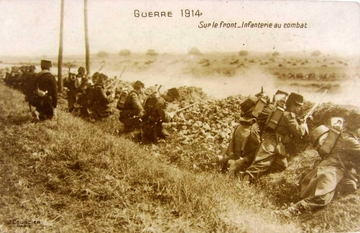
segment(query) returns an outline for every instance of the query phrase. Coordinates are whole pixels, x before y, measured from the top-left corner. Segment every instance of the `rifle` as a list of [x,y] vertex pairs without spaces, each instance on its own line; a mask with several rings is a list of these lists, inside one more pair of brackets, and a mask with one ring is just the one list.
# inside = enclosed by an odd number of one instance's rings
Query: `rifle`
[[[120,79],[120,78],[125,70],[127,68],[125,67],[121,74],[119,78],[118,78],[115,76],[115,79],[109,84],[104,88],[106,89],[110,89],[110,87],[111,87],[115,84],[117,84],[118,80],[119,79]],[[116,88],[116,85],[115,86]]]
[[174,116],[178,113],[193,106],[198,102],[196,102],[194,103],[189,105],[178,110],[174,112]]
[[321,102],[323,98],[326,94],[328,90],[326,89],[322,95],[319,100],[310,110],[304,117],[302,120],[304,122],[306,122],[308,118],[311,118],[313,113],[314,113],[315,110]]
[[114,98],[115,97],[115,93],[118,82],[120,79],[122,75],[126,69],[126,66],[125,66],[121,73],[119,77],[115,79],[115,83],[112,90],[112,97]]
[[195,105],[197,102],[194,103],[189,105],[173,112],[169,113],[171,118],[174,118],[177,113],[178,113]]
[[100,72],[103,68],[105,66],[105,62],[99,69],[97,72]]

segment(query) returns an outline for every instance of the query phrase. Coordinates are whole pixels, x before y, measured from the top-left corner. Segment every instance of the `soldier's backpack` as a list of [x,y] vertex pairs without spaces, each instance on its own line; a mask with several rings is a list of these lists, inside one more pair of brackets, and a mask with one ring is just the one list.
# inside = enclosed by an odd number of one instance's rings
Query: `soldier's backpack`
[[126,100],[129,94],[130,93],[126,90],[123,90],[122,93],[121,93],[117,103],[116,108],[121,111],[122,110],[124,109]]
[[320,142],[320,146],[318,150],[320,155],[326,155],[330,153],[334,147],[336,142],[338,139],[341,133],[341,131],[331,127],[328,132],[326,137],[323,142]]
[[316,128],[310,133],[310,141],[314,147],[315,145],[321,157],[323,157],[330,153],[334,147],[341,133],[341,130],[330,127],[330,128],[324,125],[321,125]]
[[276,129],[278,125],[278,124],[283,116],[285,109],[281,107],[277,106],[269,115],[265,124],[265,127],[269,128],[273,130],[277,130]]

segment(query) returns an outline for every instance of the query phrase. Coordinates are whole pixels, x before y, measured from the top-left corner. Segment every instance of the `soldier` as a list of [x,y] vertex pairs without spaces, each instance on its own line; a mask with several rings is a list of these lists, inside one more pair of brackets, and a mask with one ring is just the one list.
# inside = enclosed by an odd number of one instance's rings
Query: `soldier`
[[50,69],[52,65],[51,61],[45,60],[41,60],[41,67],[42,71],[41,71],[35,75],[38,96],[40,97],[40,101],[36,105],[36,110],[39,114],[39,119],[42,120],[51,119],[56,116],[56,110],[58,99],[57,87],[55,77],[50,73]]
[[76,98],[77,94],[77,88],[75,84],[76,76],[75,74],[70,72],[70,66],[68,76],[65,80],[64,78],[64,87],[68,88],[67,89],[67,95],[68,107],[68,111],[71,112],[75,109]]
[[24,86],[23,91],[25,96],[25,100],[27,103],[28,101],[31,107],[32,104],[29,102],[32,97],[34,93],[34,89],[35,91],[37,87],[33,85],[37,83],[34,81],[36,72],[35,73],[36,67],[33,65],[31,65],[30,64],[28,73],[26,75],[24,82]]
[[89,114],[87,107],[86,90],[89,84],[89,81],[87,77],[85,68],[83,67],[79,67],[78,70],[78,74],[76,75],[75,82],[75,87],[77,88],[76,103],[80,105],[80,116],[86,117],[90,115]]
[[121,110],[119,119],[124,125],[124,133],[128,133],[136,129],[140,129],[141,127],[141,119],[145,112],[142,103],[142,99],[141,95],[143,95],[145,84],[140,81],[136,81],[133,85],[133,89],[127,96],[125,100],[123,108]]
[[226,160],[230,165],[230,174],[236,175],[237,172],[245,170],[252,162],[257,148],[261,140],[260,136],[265,126],[266,120],[271,113],[282,101],[276,100],[276,96],[280,94],[282,95],[286,93],[282,91],[277,91],[274,96],[272,103],[269,97],[261,88],[261,92],[253,96],[251,96],[241,104],[242,115],[240,119],[240,125],[235,130],[226,153],[227,157],[224,162],[222,171],[226,170]]
[[305,136],[308,130],[306,122],[300,123],[297,118],[297,116],[300,112],[304,101],[303,96],[296,93],[291,93],[286,100],[286,107],[285,111],[281,107],[277,107],[270,115],[267,122],[262,136],[262,140],[255,155],[254,161],[252,163],[245,171],[243,175],[243,180],[252,181],[256,179],[265,172],[270,171],[279,171],[283,170],[288,166],[287,153],[285,147],[290,145],[292,137],[296,136],[300,137]]
[[[256,96],[250,96],[240,104],[241,114],[240,123],[235,129],[229,144],[225,152],[225,157],[220,159],[220,163],[222,163],[222,172],[226,172],[228,165],[228,160],[230,164],[237,160],[238,165],[236,170],[240,169],[248,163],[251,163],[254,154],[257,147],[260,142],[260,131],[259,126],[253,113],[255,107],[258,100]],[[237,171],[231,171],[235,173]]]
[[167,103],[170,103],[180,98],[179,92],[176,88],[172,88],[167,90],[165,94],[159,97],[148,98],[145,104],[145,113],[142,119],[143,124],[142,125],[142,143],[152,142],[156,142],[160,139],[166,139],[170,134],[163,128],[162,123],[171,121],[175,114],[173,112],[169,113],[166,111]]
[[322,159],[314,168],[304,172],[300,181],[301,192],[300,195],[302,200],[285,210],[283,214],[288,217],[300,214],[307,210],[312,210],[323,207],[331,202],[335,194],[335,189],[346,193],[350,193],[356,191],[358,181],[356,168],[360,167],[360,114],[352,111],[347,118],[346,123],[346,129],[342,131],[342,124],[340,120],[340,125],[332,124],[330,128],[323,125],[316,128],[310,135],[310,140],[315,148],[317,148],[318,153]]
[[[88,102],[90,99],[88,98],[93,98],[92,103],[91,109],[92,109],[94,117],[96,120],[103,119],[111,115],[112,113],[111,109],[109,105],[113,100],[111,96],[109,91],[105,91],[104,86],[104,84],[108,77],[104,74],[102,73],[101,72],[95,80],[96,82],[94,86],[94,91],[93,96],[87,95],[88,99],[87,98]],[[91,87],[88,87],[89,91]]]

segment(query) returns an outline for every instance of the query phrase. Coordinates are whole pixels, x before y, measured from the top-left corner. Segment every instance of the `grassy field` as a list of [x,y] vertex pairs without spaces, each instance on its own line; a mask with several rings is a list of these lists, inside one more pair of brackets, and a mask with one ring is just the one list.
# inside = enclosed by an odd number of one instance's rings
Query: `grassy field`
[[[119,134],[123,129],[117,118],[117,112],[106,120],[93,123],[79,118],[66,112],[67,104],[65,99],[59,99],[58,120],[38,123],[30,117],[28,108],[21,93],[0,83],[0,134],[1,138],[0,187],[1,197],[0,232],[346,232],[360,231],[359,192],[345,196],[338,193],[332,203],[324,209],[289,219],[275,213],[300,200],[297,179],[305,169],[311,167],[317,155],[306,140],[296,142],[297,147],[293,149],[289,168],[285,172],[266,175],[255,184],[249,185],[220,173],[216,166],[211,165],[199,166],[219,154],[227,146],[230,134],[238,121],[238,105],[245,96],[259,92],[262,85],[270,95],[279,89],[287,91],[300,91],[306,98],[305,110],[310,108],[324,89],[330,90],[314,115],[314,120],[309,123],[310,130],[319,125],[328,122],[331,116],[347,116],[349,109],[359,109],[360,103],[356,96],[360,81],[360,67],[357,59],[322,56],[315,57],[284,54],[274,56],[270,54],[249,54],[244,56],[231,53],[227,54],[181,55],[165,54],[154,56],[135,54],[124,56],[110,54],[106,57],[92,57],[91,67],[96,70],[104,65],[103,70],[110,78],[119,74],[126,67],[122,80],[126,81],[143,80],[147,85],[162,84],[164,88],[177,86],[183,96],[179,106],[169,107],[183,107],[190,103],[197,102],[195,106],[181,113],[177,118],[178,124],[168,126],[172,136],[167,142],[154,145],[142,145],[135,143],[130,135]],[[33,63],[34,58],[2,58],[3,66]],[[67,57],[66,64],[73,64],[72,72],[85,63],[81,56]]]
[[[119,135],[120,125],[115,115],[106,121],[92,123],[74,116],[66,112],[66,100],[60,100],[57,121],[35,122],[29,115],[28,108],[21,93],[0,83],[0,134],[1,138],[0,183],[1,203],[0,232],[347,232],[360,230],[359,192],[347,196],[337,195],[334,201],[324,209],[289,219],[279,216],[275,212],[299,200],[297,181],[298,177],[304,169],[312,165],[317,156],[313,150],[305,145],[295,152],[289,167],[286,171],[265,176],[252,186],[223,175],[214,168],[203,170],[195,169],[191,166],[196,155],[203,153],[203,148],[195,144],[178,145],[176,132],[167,144],[163,143],[155,145],[142,145],[132,142],[128,135]],[[343,108],[333,105],[322,105],[317,112],[317,125],[332,115],[344,113]]]

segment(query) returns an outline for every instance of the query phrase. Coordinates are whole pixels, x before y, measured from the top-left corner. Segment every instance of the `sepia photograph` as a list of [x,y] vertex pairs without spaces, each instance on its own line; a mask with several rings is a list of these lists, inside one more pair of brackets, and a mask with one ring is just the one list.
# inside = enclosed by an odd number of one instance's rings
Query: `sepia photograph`
[[360,5],[358,1],[222,0],[150,0],[32,0],[0,0],[0,216],[0,232],[190,232],[360,232],[360,226],[360,95]]

